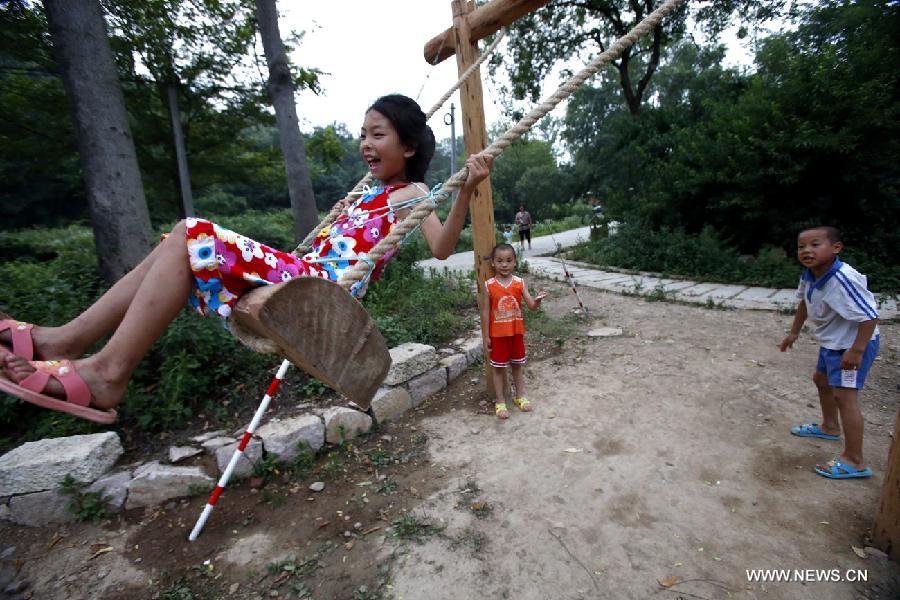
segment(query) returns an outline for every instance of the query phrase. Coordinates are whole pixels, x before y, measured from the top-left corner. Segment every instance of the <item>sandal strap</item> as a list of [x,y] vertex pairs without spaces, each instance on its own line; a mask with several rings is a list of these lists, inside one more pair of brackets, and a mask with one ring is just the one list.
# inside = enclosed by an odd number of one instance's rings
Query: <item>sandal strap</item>
[[11,336],[11,348],[13,353],[20,357],[30,361],[34,358],[34,346],[31,331],[34,327],[32,324],[18,321],[11,319],[0,320],[0,333],[9,329]]
[[21,387],[37,393],[42,393],[46,387],[51,377],[58,379],[64,388],[65,394],[65,400],[73,404],[86,407],[90,405],[91,392],[82,378],[77,374],[70,360],[61,360],[59,361],[34,361],[29,363],[37,370],[19,383]]

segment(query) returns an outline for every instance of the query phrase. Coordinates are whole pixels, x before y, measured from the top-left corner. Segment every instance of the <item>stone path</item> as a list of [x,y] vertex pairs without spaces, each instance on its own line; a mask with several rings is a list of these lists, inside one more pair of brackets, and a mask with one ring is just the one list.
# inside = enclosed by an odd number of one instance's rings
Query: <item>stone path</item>
[[[654,297],[661,299],[736,308],[764,310],[784,310],[796,305],[795,289],[780,289],[673,279],[650,273],[600,269],[594,265],[563,260],[545,255],[554,253],[559,247],[570,247],[587,240],[589,235],[589,226],[533,239],[532,248],[525,251],[524,258],[528,272],[557,281],[566,281],[566,268],[578,287],[585,287],[608,291]],[[443,261],[431,259],[417,263],[426,270],[433,269],[438,271],[471,272],[473,265],[473,251],[456,253]],[[898,317],[898,297],[886,299],[880,298],[879,314],[882,319]]]

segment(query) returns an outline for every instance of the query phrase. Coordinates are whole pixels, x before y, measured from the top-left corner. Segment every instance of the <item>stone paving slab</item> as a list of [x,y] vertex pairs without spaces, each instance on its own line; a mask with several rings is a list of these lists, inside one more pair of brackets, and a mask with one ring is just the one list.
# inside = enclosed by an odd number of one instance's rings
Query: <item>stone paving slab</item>
[[768,301],[777,291],[771,288],[753,287],[749,287],[733,297],[734,299],[749,300],[751,301],[762,300]]
[[781,308],[787,306],[796,306],[798,302],[795,289],[784,289],[778,290],[769,299],[772,304],[777,308]]
[[692,287],[698,284],[692,281],[676,280],[664,279],[660,282],[665,292],[677,291]]
[[706,299],[710,298],[718,300],[724,300],[733,298],[748,289],[747,286],[737,285],[717,284],[717,287],[700,295],[698,299]]

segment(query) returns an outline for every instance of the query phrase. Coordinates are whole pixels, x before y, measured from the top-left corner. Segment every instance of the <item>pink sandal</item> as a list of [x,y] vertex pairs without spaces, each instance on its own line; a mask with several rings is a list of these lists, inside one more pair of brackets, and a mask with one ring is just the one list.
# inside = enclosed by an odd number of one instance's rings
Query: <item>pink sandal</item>
[[34,346],[31,332],[34,326],[33,324],[18,321],[11,319],[4,319],[0,321],[0,333],[9,330],[11,335],[11,350],[13,354],[29,361],[33,360],[34,356]]
[[[90,407],[91,392],[69,359],[57,361],[31,361],[30,363],[37,370],[17,384],[0,376],[0,390],[27,402],[49,409],[67,413],[80,418],[104,424],[112,424],[118,416],[114,409],[102,410]],[[44,390],[51,377],[58,379],[64,388],[67,397],[63,400],[39,393]]]

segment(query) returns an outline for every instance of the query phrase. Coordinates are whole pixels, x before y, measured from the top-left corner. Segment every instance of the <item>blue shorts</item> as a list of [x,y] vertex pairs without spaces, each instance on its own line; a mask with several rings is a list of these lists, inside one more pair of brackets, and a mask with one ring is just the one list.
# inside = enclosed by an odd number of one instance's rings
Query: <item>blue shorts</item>
[[858,390],[862,389],[867,375],[878,353],[880,342],[879,337],[876,337],[869,342],[864,352],[861,363],[855,373],[855,386],[852,374],[842,375],[840,363],[845,350],[835,350],[820,348],[817,370],[826,374],[829,385],[833,387],[854,388]]

